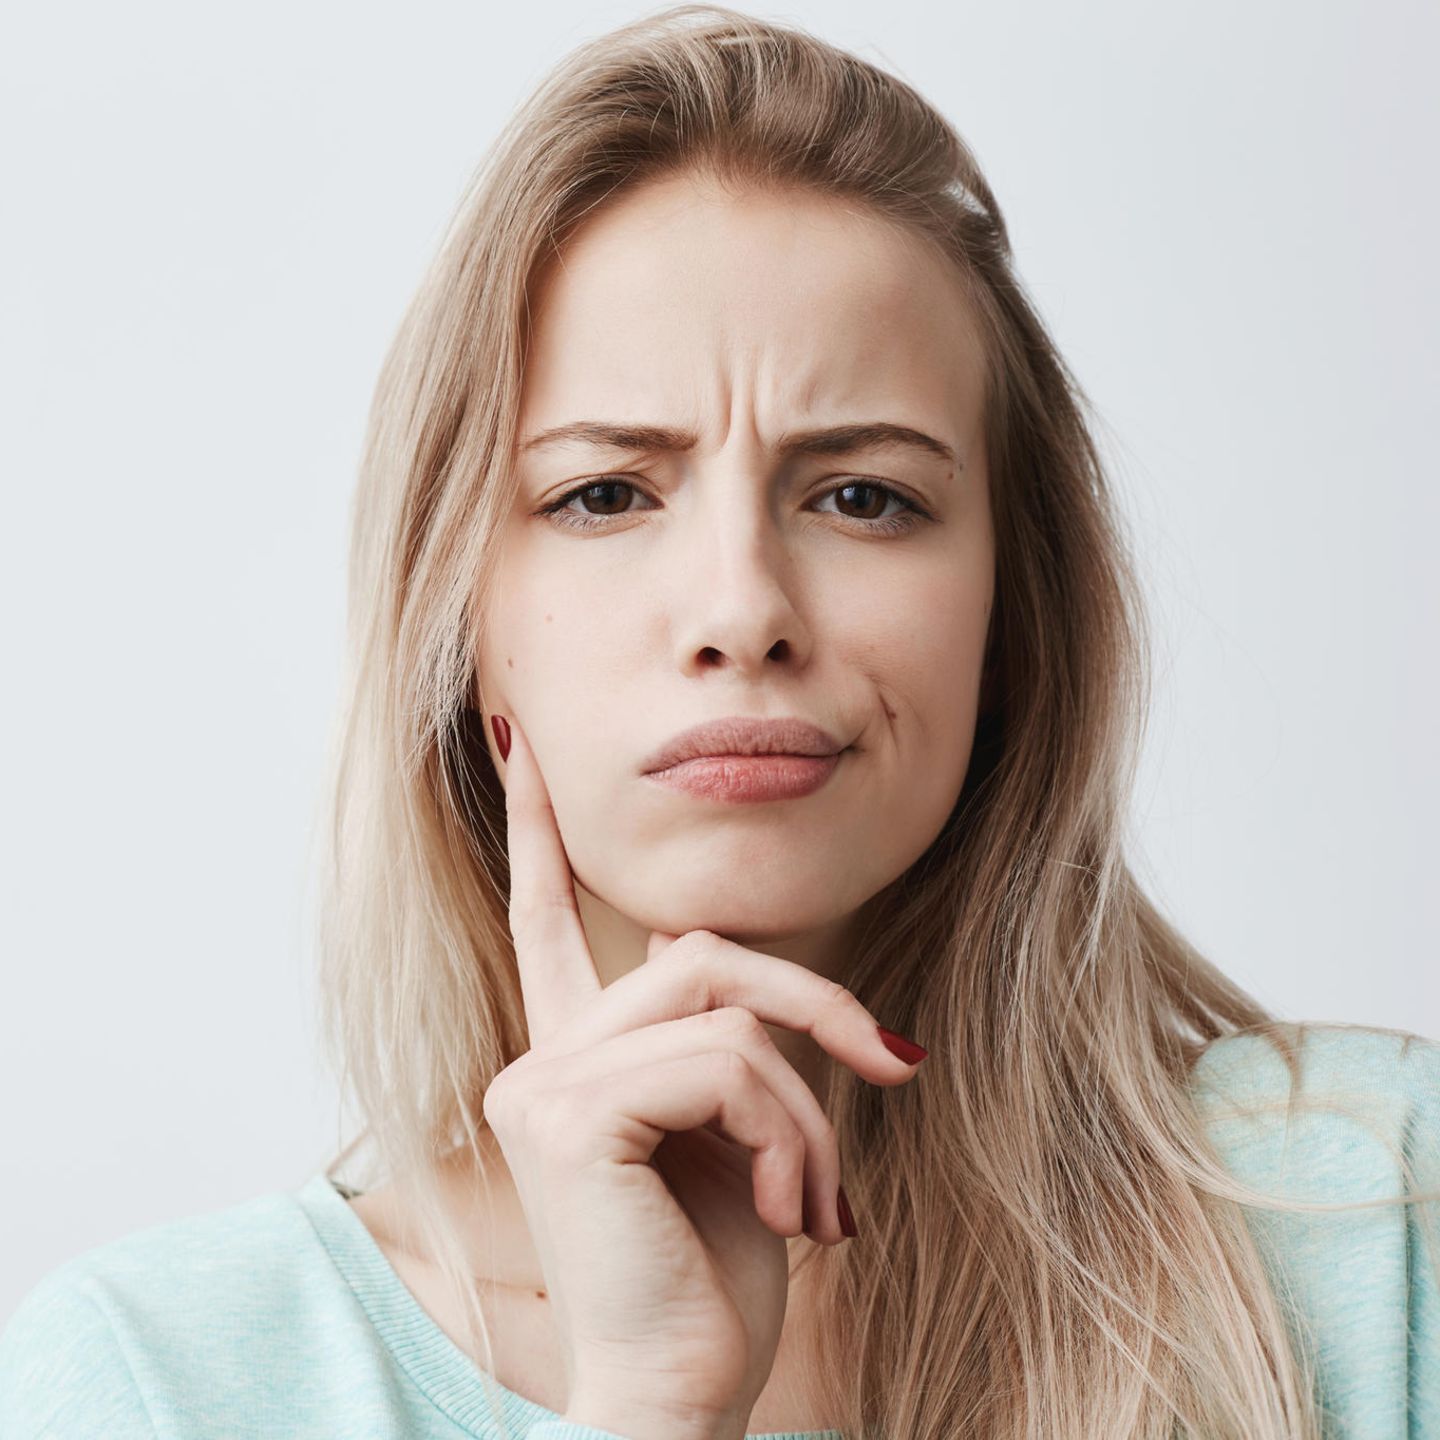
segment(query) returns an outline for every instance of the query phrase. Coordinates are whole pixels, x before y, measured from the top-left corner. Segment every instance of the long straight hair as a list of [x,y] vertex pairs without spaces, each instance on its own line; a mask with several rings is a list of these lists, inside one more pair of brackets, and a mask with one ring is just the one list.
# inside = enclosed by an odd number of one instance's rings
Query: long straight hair
[[589,215],[647,179],[693,173],[734,189],[790,187],[863,207],[931,243],[961,275],[984,341],[984,422],[997,550],[986,694],[968,776],[950,817],[925,854],[881,893],[846,985],[891,1028],[924,1037],[932,1058],[901,1090],[865,1085],[844,1066],[830,1066],[824,1101],[865,1240],[833,1248],[799,1241],[826,1343],[814,1375],[836,1429],[908,1440],[1034,1440],[1086,1436],[1318,1440],[1314,1358],[1280,1305],[1240,1206],[1305,1209],[1239,1185],[1220,1164],[1187,1088],[1192,1066],[1209,1042],[1245,1030],[1271,1037],[1297,1080],[1301,1028],[1282,1023],[1188,944],[1142,893],[1123,856],[1125,819],[1148,695],[1145,630],[1137,586],[1082,394],[1015,275],[1003,215],[971,152],[950,124],[904,81],[805,32],[714,5],[685,4],[645,16],[574,50],[520,107],[478,168],[387,354],[374,396],[352,517],[346,680],[334,736],[319,939],[323,1038],[364,1127],[325,1172],[370,1141],[372,1174],[389,1178],[463,1313],[470,1352],[493,1379],[481,1292],[440,1199],[436,1164],[461,1146],[479,1153],[484,1090],[529,1045],[508,918],[504,796],[481,733],[475,674],[502,525],[513,499],[513,451],[535,276]]

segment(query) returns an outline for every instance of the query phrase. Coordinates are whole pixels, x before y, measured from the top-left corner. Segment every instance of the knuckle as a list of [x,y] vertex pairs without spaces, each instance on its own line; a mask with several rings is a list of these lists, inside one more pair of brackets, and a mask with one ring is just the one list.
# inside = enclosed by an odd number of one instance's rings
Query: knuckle
[[691,930],[683,933],[662,952],[656,963],[669,966],[680,964],[693,964],[695,960],[706,948],[710,932],[699,930]]
[[718,978],[715,961],[715,949],[707,943],[708,931],[690,931],[679,937],[654,961],[629,973],[645,976],[647,980],[663,980],[674,1002],[687,1014],[697,1014],[723,1008],[717,1005]]
[[832,1015],[850,1014],[856,1008],[863,1009],[857,997],[846,987],[838,982],[826,980],[817,1009],[817,1017],[828,1018]]
[[492,1129],[497,1129],[504,1123],[505,1107],[505,1096],[504,1089],[498,1077],[486,1087],[482,1100],[482,1114]]
[[747,1086],[756,1082],[754,1072],[749,1061],[741,1052],[734,1050],[726,1050],[718,1053],[716,1060],[724,1083],[728,1087]]
[[555,1090],[549,1085],[541,1087],[534,1069],[536,1062],[535,1051],[529,1051],[521,1055],[497,1075],[486,1091],[481,1105],[486,1118],[498,1132],[502,1129],[512,1135],[535,1130],[539,1121],[543,1127],[544,1119],[554,1102]]
[[806,1156],[810,1153],[811,1143],[802,1126],[798,1125],[787,1111],[784,1116],[783,1125],[787,1147],[794,1152],[796,1168],[803,1171]]
[[497,1074],[485,1090],[482,1101],[482,1112],[486,1121],[496,1133],[513,1130],[522,1112],[524,1101],[524,1087],[519,1082],[515,1074],[515,1065],[511,1064]]
[[834,1126],[822,1108],[819,1118],[819,1127],[822,1141],[830,1157],[838,1170],[839,1164],[839,1151],[838,1140]]
[[552,1153],[557,1152],[584,1130],[586,1124],[587,1104],[581,1092],[575,1089],[561,1089],[547,1093],[543,1101],[528,1107],[526,1118],[528,1131],[542,1149]]
[[800,1097],[799,1117],[806,1134],[838,1158],[838,1141],[834,1126],[818,1098],[806,1086],[806,1094]]
[[781,1107],[773,1114],[770,1146],[785,1155],[798,1171],[802,1168],[808,1148],[806,1135],[790,1114]]
[[750,1009],[738,1005],[727,1005],[707,1012],[710,1024],[733,1041],[748,1049],[762,1043],[768,1043],[769,1038],[759,1020]]

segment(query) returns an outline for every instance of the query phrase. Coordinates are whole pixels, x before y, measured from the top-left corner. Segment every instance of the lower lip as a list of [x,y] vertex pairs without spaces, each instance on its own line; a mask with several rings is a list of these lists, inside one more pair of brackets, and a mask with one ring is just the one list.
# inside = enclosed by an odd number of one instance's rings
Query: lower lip
[[735,755],[698,757],[659,771],[648,772],[647,778],[698,797],[730,803],[749,803],[798,798],[811,794],[825,784],[838,765],[841,753],[816,757],[785,754],[750,756]]

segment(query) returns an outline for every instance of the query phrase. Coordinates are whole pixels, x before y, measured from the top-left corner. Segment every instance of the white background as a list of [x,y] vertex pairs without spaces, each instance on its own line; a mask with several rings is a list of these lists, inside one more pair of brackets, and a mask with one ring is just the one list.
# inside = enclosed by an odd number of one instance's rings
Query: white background
[[[365,415],[383,352],[474,164],[514,105],[573,44],[643,12],[628,5],[320,4],[198,5],[31,5],[12,19],[0,69],[6,222],[0,231],[4,673],[0,1054],[1,1318],[37,1277],[77,1251],[140,1227],[303,1182],[341,1143],[335,1091],[312,1035],[309,845],[340,655],[345,526]],[[1440,1036],[1434,829],[1437,800],[1437,351],[1437,11],[1421,3],[951,4],[897,1],[762,9],[898,71],[950,116],[974,148],[1010,223],[1019,270],[1094,403],[1141,556],[1158,638],[1155,701],[1135,811],[1136,864],[1161,904],[1206,953],[1285,1017],[1374,1022]]]

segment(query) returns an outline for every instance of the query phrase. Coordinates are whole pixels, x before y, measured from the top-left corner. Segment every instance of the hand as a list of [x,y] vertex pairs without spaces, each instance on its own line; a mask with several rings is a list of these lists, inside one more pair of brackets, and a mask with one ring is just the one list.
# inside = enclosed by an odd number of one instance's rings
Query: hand
[[773,1366],[787,1303],[789,1237],[806,1230],[825,1244],[843,1239],[836,1207],[839,1161],[834,1132],[810,1087],[772,1042],[761,1021],[809,1033],[825,1050],[875,1084],[902,1084],[917,1071],[882,1044],[874,1017],[848,990],[800,965],[751,950],[707,931],[650,934],[645,964],[602,987],[584,935],[568,860],[541,773],[522,732],[514,725],[505,781],[510,877],[509,917],[532,1048],[497,1075],[484,1097],[484,1114],[507,1160],[552,1299],[572,1378],[567,1418],[642,1440],[737,1440]]

